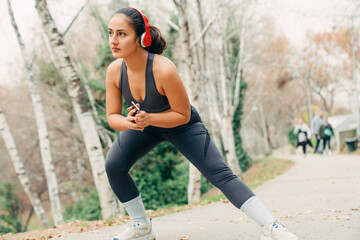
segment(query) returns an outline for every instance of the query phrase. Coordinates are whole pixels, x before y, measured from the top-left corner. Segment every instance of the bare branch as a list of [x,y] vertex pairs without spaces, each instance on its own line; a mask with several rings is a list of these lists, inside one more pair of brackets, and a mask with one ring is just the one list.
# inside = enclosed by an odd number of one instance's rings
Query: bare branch
[[165,15],[161,13],[157,8],[153,7],[152,6],[152,11],[154,11],[161,17],[174,29],[179,32],[180,30],[179,26],[173,22],[169,19],[164,16]]
[[211,19],[200,33],[200,34],[191,45],[190,48],[192,48],[199,43],[199,42],[205,34],[210,28],[215,21],[219,15],[219,11],[217,11],[216,15]]
[[75,16],[66,29],[63,33],[62,35],[65,36],[67,32],[68,32],[72,25],[76,20],[84,8],[89,2],[91,0],[87,0],[85,3],[79,10]]

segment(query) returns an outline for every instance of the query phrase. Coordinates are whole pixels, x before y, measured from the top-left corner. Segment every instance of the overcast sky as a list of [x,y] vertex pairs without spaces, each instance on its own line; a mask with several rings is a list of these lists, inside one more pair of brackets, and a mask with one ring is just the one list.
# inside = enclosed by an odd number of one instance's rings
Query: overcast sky
[[[295,46],[299,46],[304,42],[305,36],[307,31],[316,32],[329,31],[334,23],[334,14],[339,15],[343,14],[344,3],[347,0],[259,0],[259,6],[266,12],[272,15],[276,21],[277,28],[285,34]],[[9,68],[13,68],[17,65],[16,61],[19,61],[20,54],[18,44],[9,19],[6,1],[0,1],[0,84],[9,83],[8,79],[4,78]],[[34,33],[39,33],[39,20],[34,5],[35,0],[11,0],[15,17],[22,35],[26,44],[32,44],[34,40]],[[65,29],[69,22],[86,0],[64,0],[62,1],[49,1],[50,10],[56,20],[60,31]],[[337,17],[335,22],[338,24],[344,19]],[[17,81],[13,79],[10,81]]]
[[[351,5],[351,1],[343,0],[260,0],[262,6],[267,8],[276,21],[276,24],[279,30],[283,32],[295,45],[301,45],[306,37],[306,32],[317,32],[330,31],[334,24],[341,25],[348,24],[342,15],[350,13],[349,5]],[[357,0],[353,0],[354,3]]]

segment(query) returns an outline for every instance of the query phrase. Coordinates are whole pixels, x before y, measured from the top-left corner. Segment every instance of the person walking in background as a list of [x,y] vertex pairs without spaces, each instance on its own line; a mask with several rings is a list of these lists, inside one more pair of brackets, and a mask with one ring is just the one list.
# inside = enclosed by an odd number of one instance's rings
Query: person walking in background
[[[190,103],[186,90],[175,66],[169,59],[161,55],[166,47],[166,43],[158,29],[148,23],[146,16],[141,11],[134,8],[123,8],[112,15],[108,24],[109,43],[113,56],[116,60],[109,65],[106,76],[106,112],[109,126],[121,132],[115,140],[106,157],[106,171],[109,182],[114,192],[130,216],[132,223],[122,232],[115,236],[113,240],[155,240],[151,222],[148,219],[139,190],[129,173],[130,168],[141,158],[157,145],[165,141],[172,143],[210,182],[220,189],[234,206],[241,210],[262,228],[261,240],[298,240],[296,236],[288,231],[265,207],[260,200],[231,170],[226,164],[221,153],[212,140],[197,111]],[[125,117],[122,108],[123,104],[122,97],[129,106]]]
[[317,114],[313,119],[311,123],[311,130],[314,135],[316,139],[316,144],[314,152],[315,155],[317,153],[319,149],[318,149],[322,138],[321,137],[319,133],[320,126],[323,125],[323,113],[320,109]]
[[[334,134],[332,126],[328,122],[327,116],[323,118],[324,123],[320,126],[319,131],[321,137],[323,142],[323,154],[331,154],[331,138]],[[328,144],[328,149],[326,149],[326,144]]]
[[306,156],[306,145],[308,145],[309,144],[312,148],[312,145],[310,141],[311,136],[311,132],[307,124],[303,122],[303,120],[301,117],[298,121],[298,123],[295,127],[294,129],[294,133],[297,137],[297,144],[296,148],[300,146],[302,146],[304,156]]

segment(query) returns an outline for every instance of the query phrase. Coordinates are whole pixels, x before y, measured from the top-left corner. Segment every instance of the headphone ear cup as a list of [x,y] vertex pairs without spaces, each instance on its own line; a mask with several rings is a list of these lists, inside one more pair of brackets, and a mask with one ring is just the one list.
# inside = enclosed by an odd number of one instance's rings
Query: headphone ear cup
[[146,32],[145,32],[141,35],[140,39],[140,43],[143,48],[148,47],[151,45],[152,39],[150,34],[146,34]]
[[144,45],[145,31],[141,36],[139,40],[140,40],[140,43],[143,48],[147,47]]

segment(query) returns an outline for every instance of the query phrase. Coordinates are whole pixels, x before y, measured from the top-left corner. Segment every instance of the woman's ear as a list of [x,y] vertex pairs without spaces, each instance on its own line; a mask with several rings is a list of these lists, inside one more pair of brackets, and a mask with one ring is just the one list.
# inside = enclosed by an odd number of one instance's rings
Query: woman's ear
[[137,37],[136,40],[138,46],[142,47],[140,41],[140,37]]

